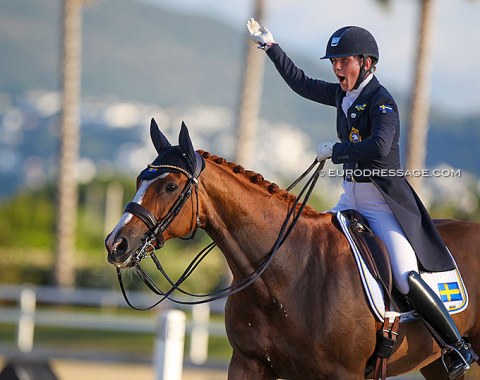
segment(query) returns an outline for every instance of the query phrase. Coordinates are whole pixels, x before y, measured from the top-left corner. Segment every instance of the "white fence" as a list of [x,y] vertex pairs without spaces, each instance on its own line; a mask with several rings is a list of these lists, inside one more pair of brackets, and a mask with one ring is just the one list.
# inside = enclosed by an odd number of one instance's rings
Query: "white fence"
[[[101,309],[108,308],[128,308],[120,292],[97,289],[63,288],[44,286],[37,287],[0,285],[0,323],[17,325],[16,344],[20,352],[27,353],[35,349],[34,334],[36,326],[43,326],[92,330],[110,330],[122,332],[135,332],[152,333],[156,335],[153,361],[155,365],[156,379],[176,379],[181,369],[175,367],[173,356],[180,367],[183,356],[183,338],[185,333],[190,336],[190,348],[188,356],[192,363],[200,365],[208,360],[208,344],[210,336],[225,336],[224,322],[211,322],[210,313],[224,314],[224,301],[191,306],[175,305],[168,301],[160,304],[157,317],[146,316],[140,312],[134,316],[117,315],[116,313],[89,313],[71,309],[43,310],[36,305],[88,306]],[[141,292],[129,292],[129,296],[138,307],[148,307],[158,299],[154,295]],[[186,319],[184,311],[189,312],[190,318]]]

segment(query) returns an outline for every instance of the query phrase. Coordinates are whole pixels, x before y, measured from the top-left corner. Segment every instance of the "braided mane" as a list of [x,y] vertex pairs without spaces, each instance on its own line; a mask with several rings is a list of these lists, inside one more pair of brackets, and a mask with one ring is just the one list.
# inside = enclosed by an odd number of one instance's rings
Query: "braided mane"
[[[264,179],[262,175],[253,171],[247,170],[242,166],[232,162],[229,162],[223,158],[202,150],[197,151],[200,153],[203,158],[213,162],[218,165],[227,167],[228,168],[237,174],[241,174],[253,184],[257,184],[270,194],[275,196],[289,203],[293,203],[297,197],[286,190],[281,188],[276,184]],[[317,214],[319,213],[308,205],[304,208],[304,213],[312,214]]]

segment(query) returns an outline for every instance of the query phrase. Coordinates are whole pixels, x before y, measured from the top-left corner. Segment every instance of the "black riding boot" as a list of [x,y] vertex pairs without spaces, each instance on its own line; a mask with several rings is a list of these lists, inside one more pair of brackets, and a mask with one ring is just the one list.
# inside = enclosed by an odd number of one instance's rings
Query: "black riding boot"
[[417,272],[413,271],[409,273],[408,279],[410,290],[406,297],[410,303],[417,312],[442,349],[444,364],[452,380],[457,378],[470,368],[470,364],[478,360],[478,356],[474,352],[469,343],[466,343],[461,336],[453,320],[442,302],[435,293],[423,280]]

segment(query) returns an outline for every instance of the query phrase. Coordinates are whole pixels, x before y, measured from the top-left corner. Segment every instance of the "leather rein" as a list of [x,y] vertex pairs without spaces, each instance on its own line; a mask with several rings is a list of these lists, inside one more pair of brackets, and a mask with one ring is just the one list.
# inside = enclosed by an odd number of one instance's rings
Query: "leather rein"
[[[202,170],[202,165],[198,166],[200,155],[196,153],[196,164],[193,174],[182,168],[169,165],[149,165],[152,169],[170,168],[180,172],[187,176],[188,180],[181,193],[164,218],[158,220],[148,209],[137,203],[131,202],[126,205],[124,211],[132,214],[142,220],[149,229],[144,242],[133,258],[135,272],[150,290],[161,297],[157,302],[146,308],[135,307],[128,298],[121,274],[121,269],[117,268],[117,276],[122,293],[128,305],[135,310],[149,310],[167,299],[178,304],[192,305],[210,302],[236,294],[251,285],[267,268],[280,248],[294,228],[314,188],[326,161],[319,162],[315,160],[307,170],[286,189],[289,191],[311,172],[314,167],[319,164],[300,192],[287,214],[273,247],[256,269],[243,279],[227,287],[211,293],[203,294],[194,294],[183,290],[180,286],[193,272],[204,258],[215,248],[216,243],[212,242],[199,252],[187,267],[178,280],[174,281],[170,278],[153,251],[163,247],[164,243],[163,237],[159,239],[162,234],[174,220],[194,191],[196,198],[196,209],[195,224],[189,237],[181,239],[194,239],[200,224],[198,212],[198,178]],[[155,282],[143,269],[139,262],[147,256],[151,257],[156,267],[170,286],[169,291],[162,291]],[[202,299],[191,301],[184,301],[170,297],[174,290],[188,296]],[[296,206],[301,203],[297,213],[295,213]],[[293,221],[289,223],[293,215]],[[153,245],[156,240],[157,246]],[[303,196],[304,201],[300,202]]]

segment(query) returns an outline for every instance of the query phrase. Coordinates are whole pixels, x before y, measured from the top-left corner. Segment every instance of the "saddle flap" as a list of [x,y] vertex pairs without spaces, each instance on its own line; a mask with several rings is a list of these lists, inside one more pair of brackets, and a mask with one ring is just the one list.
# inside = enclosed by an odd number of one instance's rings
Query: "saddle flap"
[[348,228],[353,239],[359,251],[372,274],[382,285],[389,295],[391,295],[393,286],[391,265],[390,260],[386,246],[380,238],[374,234],[370,228],[366,219],[356,210],[350,209],[341,212],[348,221]]

